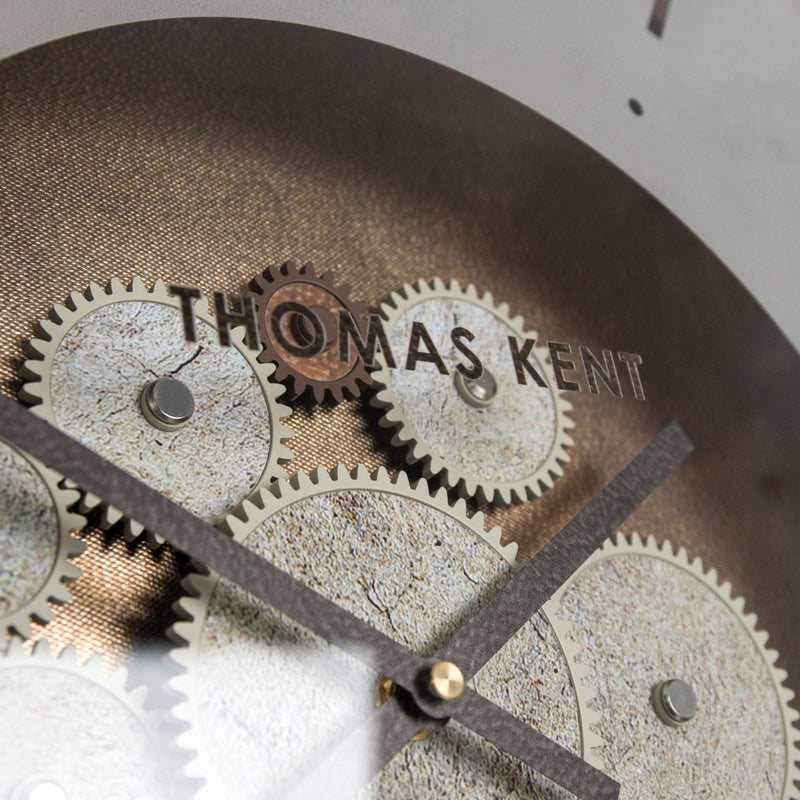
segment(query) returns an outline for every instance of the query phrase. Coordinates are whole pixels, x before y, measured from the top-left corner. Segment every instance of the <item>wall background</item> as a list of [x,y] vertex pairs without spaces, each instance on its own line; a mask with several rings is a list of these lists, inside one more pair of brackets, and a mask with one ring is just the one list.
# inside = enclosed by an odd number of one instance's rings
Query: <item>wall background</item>
[[[490,7],[475,0],[441,3],[340,0],[333,2],[223,2],[172,0],[153,2],[80,2],[76,0],[0,0],[0,57],[79,31],[137,20],[182,16],[241,16],[289,21],[347,32],[408,50],[464,72],[510,95],[556,122],[621,167],[675,213],[727,264],[769,312],[797,348],[800,344],[798,245],[800,241],[800,99],[796,44],[800,36],[800,6],[792,0],[774,0],[758,5],[739,0],[669,0],[662,38],[648,31],[655,0],[611,0],[602,4],[585,0],[499,1]],[[639,101],[644,113],[637,117],[627,105],[632,97]]]

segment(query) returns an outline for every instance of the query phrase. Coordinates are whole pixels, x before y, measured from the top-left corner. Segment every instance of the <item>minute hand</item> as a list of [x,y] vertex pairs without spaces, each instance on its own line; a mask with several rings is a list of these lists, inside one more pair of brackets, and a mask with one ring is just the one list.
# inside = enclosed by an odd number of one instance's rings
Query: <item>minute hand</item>
[[582,564],[680,463],[694,448],[678,422],[672,422],[575,517],[440,649],[434,658],[457,663],[467,681],[494,655],[569,578]]

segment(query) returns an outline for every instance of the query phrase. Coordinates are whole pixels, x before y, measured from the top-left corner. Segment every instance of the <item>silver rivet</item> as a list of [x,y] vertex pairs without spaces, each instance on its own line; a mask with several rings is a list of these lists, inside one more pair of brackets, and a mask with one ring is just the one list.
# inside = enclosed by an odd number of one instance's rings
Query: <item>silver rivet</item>
[[174,431],[183,427],[193,414],[195,406],[193,397],[189,389],[181,382],[172,378],[160,378],[147,384],[140,395],[140,407],[146,419],[156,428],[167,431]]
[[478,408],[485,408],[491,405],[497,394],[497,383],[489,370],[484,367],[482,375],[476,379],[465,378],[457,369],[454,374],[454,383],[459,394],[468,404]]
[[64,789],[57,783],[49,779],[33,778],[20,785],[17,785],[10,796],[10,800],[68,800],[68,797]]
[[678,679],[672,679],[663,681],[654,687],[652,698],[654,708],[661,721],[672,727],[679,727],[688,723],[695,715],[697,711],[697,700],[693,690],[686,682]]

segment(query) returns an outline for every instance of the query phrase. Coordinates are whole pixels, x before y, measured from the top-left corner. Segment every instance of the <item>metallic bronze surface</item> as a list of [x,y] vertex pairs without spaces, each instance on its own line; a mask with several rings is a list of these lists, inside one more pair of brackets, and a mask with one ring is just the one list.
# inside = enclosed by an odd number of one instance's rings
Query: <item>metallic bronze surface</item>
[[[24,343],[50,307],[92,280],[134,276],[235,294],[269,264],[310,261],[353,286],[353,297],[374,306],[401,284],[438,275],[489,290],[547,339],[641,354],[646,402],[572,392],[575,443],[563,478],[537,501],[488,514],[528,557],[539,550],[604,484],[672,418],[678,418],[697,448],[624,528],[670,539],[717,568],[758,614],[790,673],[789,686],[800,691],[799,587],[800,458],[796,435],[800,390],[798,355],[768,317],[716,258],[674,216],[614,166],[553,124],[491,89],[420,58],[354,38],[302,27],[257,21],[209,19],[153,22],[96,31],[41,47],[0,63],[0,250],[4,315],[0,327],[0,379],[4,393],[16,394]],[[310,408],[300,403],[289,422],[296,432],[292,470],[336,463],[400,466],[365,402]],[[47,634],[59,644],[75,636],[83,648],[125,655],[131,644],[159,635],[175,584],[175,573],[148,589],[155,613],[143,624],[120,625],[114,603],[98,608],[83,592],[48,625]],[[85,587],[107,581],[124,598],[126,576],[159,557],[164,568],[177,566],[142,547],[129,555],[95,546],[82,559]],[[85,622],[64,629],[63,614]]]

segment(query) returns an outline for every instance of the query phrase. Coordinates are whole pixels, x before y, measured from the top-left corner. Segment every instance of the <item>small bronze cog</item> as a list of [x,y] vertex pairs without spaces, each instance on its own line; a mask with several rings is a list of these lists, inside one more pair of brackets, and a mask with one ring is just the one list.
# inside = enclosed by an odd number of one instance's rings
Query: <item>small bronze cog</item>
[[357,397],[372,381],[355,347],[351,347],[349,360],[339,361],[338,311],[348,311],[363,335],[366,307],[365,303],[349,301],[349,287],[334,285],[330,272],[318,276],[310,263],[299,268],[291,261],[278,267],[270,267],[250,282],[251,294],[255,301],[259,328],[263,349],[257,360],[276,364],[275,379],[286,385],[290,395],[295,398],[308,391],[317,403],[327,397],[336,402]]

